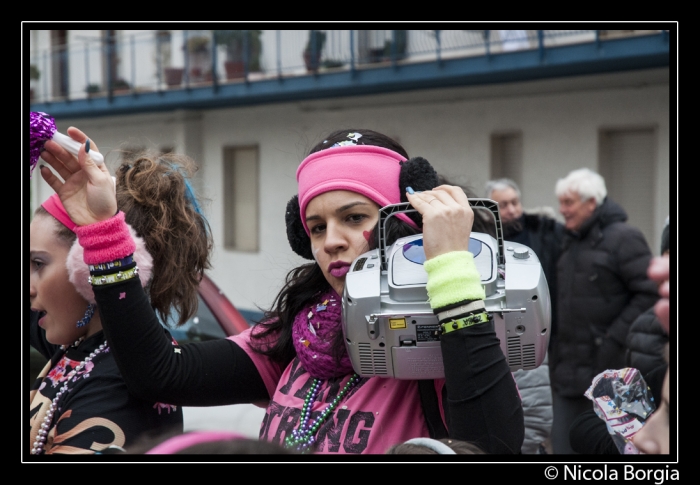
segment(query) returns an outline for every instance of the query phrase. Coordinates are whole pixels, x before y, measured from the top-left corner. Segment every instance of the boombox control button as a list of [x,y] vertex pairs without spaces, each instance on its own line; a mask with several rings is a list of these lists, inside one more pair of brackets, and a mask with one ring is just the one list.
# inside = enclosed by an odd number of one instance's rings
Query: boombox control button
[[524,248],[517,248],[519,249],[515,249],[513,253],[513,257],[517,259],[525,259],[529,258],[530,255],[528,249]]

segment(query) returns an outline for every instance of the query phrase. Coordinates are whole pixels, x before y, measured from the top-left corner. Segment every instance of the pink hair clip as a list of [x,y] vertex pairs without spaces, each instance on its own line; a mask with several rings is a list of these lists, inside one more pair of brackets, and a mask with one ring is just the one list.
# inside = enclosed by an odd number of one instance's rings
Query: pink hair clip
[[[76,157],[81,144],[68,136],[57,131],[55,122],[53,118],[47,114],[42,112],[30,112],[30,177],[47,140],[51,139],[56,142]],[[92,151],[90,155],[93,161],[98,165],[104,164],[104,158],[102,154],[96,151]]]

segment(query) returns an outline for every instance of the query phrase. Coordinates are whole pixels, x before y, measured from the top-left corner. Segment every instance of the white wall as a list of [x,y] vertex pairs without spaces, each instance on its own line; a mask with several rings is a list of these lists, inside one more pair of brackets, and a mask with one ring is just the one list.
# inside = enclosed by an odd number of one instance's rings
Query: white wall
[[[183,112],[63,121],[58,122],[58,130],[64,132],[70,124],[83,128],[107,155],[108,163],[117,162],[120,144],[160,147],[172,146],[199,159],[203,164],[196,185],[212,203],[204,205],[214,232],[216,246],[211,275],[236,306],[250,310],[270,305],[287,272],[304,260],[293,253],[286,240],[284,213],[286,202],[296,193],[295,170],[309,149],[329,131],[341,128],[371,128],[397,138],[412,156],[419,155],[429,160],[437,170],[459,183],[470,185],[480,194],[484,183],[489,178],[490,136],[495,131],[518,129],[523,133],[524,160],[522,189],[525,207],[545,206],[558,207],[553,190],[557,179],[582,166],[598,169],[598,129],[650,124],[658,127],[658,163],[656,231],[651,242],[652,251],[657,247],[663,222],[669,213],[670,160],[669,117],[669,86],[667,82],[636,87],[583,88],[568,92],[548,87],[557,85],[556,80],[542,83],[548,88],[517,93],[507,86],[493,86],[476,98],[472,88],[341,99],[309,101],[188,113]],[[260,148],[261,198],[260,253],[240,253],[223,250],[222,212],[222,147],[226,145],[245,145],[258,144]],[[36,201],[41,201],[51,193],[35,171]]]

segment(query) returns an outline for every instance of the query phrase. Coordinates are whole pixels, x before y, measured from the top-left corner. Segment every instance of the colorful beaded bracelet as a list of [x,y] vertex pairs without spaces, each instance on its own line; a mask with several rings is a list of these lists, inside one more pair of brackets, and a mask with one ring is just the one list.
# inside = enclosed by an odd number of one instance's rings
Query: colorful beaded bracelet
[[486,323],[492,319],[491,315],[486,312],[470,315],[466,317],[441,324],[441,333],[447,333],[482,323]]
[[125,281],[134,278],[138,276],[138,266],[133,267],[135,268],[111,274],[98,276],[89,276],[88,280],[90,284],[95,285],[105,285],[113,283]]
[[130,264],[122,267],[112,268],[108,270],[93,270],[89,271],[90,275],[95,276],[99,276],[113,274],[117,271],[121,271],[123,272],[133,268],[137,266],[136,262],[133,262]]
[[89,265],[89,269],[91,272],[96,271],[101,271],[108,270],[114,268],[121,268],[129,265],[133,263],[133,254],[121,259],[105,263],[102,263],[93,265]]

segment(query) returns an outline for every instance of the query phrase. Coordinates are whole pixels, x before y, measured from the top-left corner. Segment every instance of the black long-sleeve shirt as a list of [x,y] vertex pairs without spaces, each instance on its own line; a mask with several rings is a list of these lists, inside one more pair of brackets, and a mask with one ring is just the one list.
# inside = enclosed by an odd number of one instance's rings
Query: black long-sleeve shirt
[[[253,361],[240,346],[228,339],[191,343],[174,348],[164,336],[160,324],[137,280],[132,280],[94,288],[104,330],[130,391],[142,398],[190,406],[206,406],[269,401],[271,397]],[[451,438],[474,442],[490,453],[518,453],[522,444],[524,432],[522,408],[516,386],[491,322],[444,334],[441,338],[447,391],[442,403]]]

